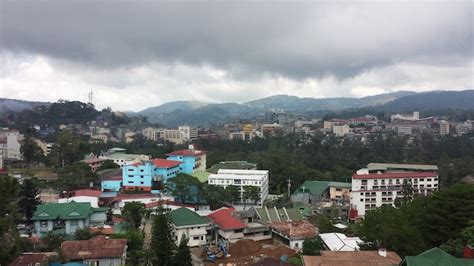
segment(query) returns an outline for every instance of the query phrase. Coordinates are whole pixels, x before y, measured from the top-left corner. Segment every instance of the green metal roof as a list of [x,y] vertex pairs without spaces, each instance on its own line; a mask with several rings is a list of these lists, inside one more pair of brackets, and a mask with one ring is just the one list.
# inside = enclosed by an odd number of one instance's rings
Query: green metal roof
[[38,205],[33,217],[32,220],[50,220],[57,219],[66,220],[81,219],[85,219],[93,212],[103,212],[107,211],[107,208],[98,208],[94,210],[88,202],[78,202],[72,201],[68,203],[54,203],[44,204]]
[[307,181],[306,181],[296,189],[297,190],[292,193],[294,195],[299,193],[303,193],[303,192],[312,194],[313,195],[320,195],[330,187],[345,188],[351,188],[351,183],[336,182],[328,181],[323,181],[309,180]]
[[209,172],[195,172],[191,174],[193,176],[197,178],[201,183],[209,181],[208,180],[208,178],[210,174]]
[[208,221],[199,215],[195,212],[183,207],[178,209],[174,210],[170,213],[170,217],[173,224],[178,227],[183,226],[203,225],[208,224]]
[[118,153],[114,153],[108,156],[107,155],[107,159],[122,159],[133,160],[141,156],[145,156],[144,155],[138,154],[132,154]]
[[267,222],[284,222],[288,221],[288,219],[292,221],[299,221],[303,220],[303,217],[299,210],[294,208],[285,208],[281,209],[262,207],[264,208],[255,208],[257,214],[262,221]]
[[351,188],[352,186],[352,184],[351,183],[337,182],[329,182],[328,186],[330,187],[343,188]]
[[404,260],[407,266],[423,266],[427,265],[436,266],[453,266],[457,265],[461,266],[466,265],[474,265],[474,259],[463,259],[457,258],[440,249],[436,247],[415,256],[406,256]]
[[368,163],[367,167],[369,171],[384,170],[392,169],[407,170],[415,170],[434,171],[438,171],[438,167],[435,165],[431,165],[411,164],[402,164],[382,163]]

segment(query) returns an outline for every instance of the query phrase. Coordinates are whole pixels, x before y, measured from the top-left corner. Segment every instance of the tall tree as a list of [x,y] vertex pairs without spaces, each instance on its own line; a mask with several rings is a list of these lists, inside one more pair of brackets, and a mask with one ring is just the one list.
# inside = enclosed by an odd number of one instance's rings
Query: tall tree
[[130,222],[135,229],[137,229],[140,227],[143,217],[145,213],[145,206],[143,203],[137,202],[127,202],[124,207],[122,211],[122,215]]
[[192,259],[190,250],[188,244],[189,239],[187,238],[185,234],[183,234],[177,250],[176,254],[174,258],[174,264],[177,266],[192,266]]
[[412,201],[414,196],[414,193],[411,181],[407,180],[409,179],[404,179],[403,184],[402,182],[401,192],[402,198],[397,198],[395,201],[395,206],[399,207],[408,203]]
[[230,185],[225,188],[225,190],[226,198],[229,203],[233,204],[239,202],[241,199],[241,194],[240,189],[238,186],[232,185]]
[[313,238],[308,238],[304,240],[303,245],[303,255],[318,255],[322,254],[320,252],[324,247],[322,239],[318,236]]
[[112,161],[113,160],[105,160],[100,167],[97,168],[97,171],[105,170],[107,169],[111,169],[120,168],[120,166]]
[[244,208],[245,206],[249,200],[254,204],[258,204],[257,203],[260,199],[260,188],[255,186],[244,186],[243,189],[242,199],[244,202]]
[[83,162],[75,162],[75,163],[60,170],[59,172],[59,176],[62,184],[62,188],[66,190],[71,190],[89,187],[89,185],[97,180],[97,176],[91,169],[88,165]]
[[22,144],[21,143],[20,151],[23,157],[23,160],[27,163],[27,167],[29,168],[31,162],[38,161],[44,156],[42,151],[35,141],[34,136],[33,138],[34,133],[34,129],[28,129],[24,137]]
[[169,219],[168,214],[163,208],[159,208],[153,222],[151,246],[150,247],[153,254],[153,265],[161,266],[165,266],[172,265],[173,259],[173,253],[175,246],[173,238],[171,233],[172,231],[172,226]]
[[41,204],[41,201],[39,197],[39,190],[31,180],[25,180],[22,185],[21,187],[20,196],[21,194],[18,204],[21,214],[22,212],[29,224],[31,221],[31,219],[36,209],[37,205]]
[[18,214],[16,202],[18,198],[20,188],[16,179],[8,176],[2,176],[0,179],[0,265],[8,265],[11,260],[16,256],[19,249],[18,244],[19,236],[15,222],[17,219]]

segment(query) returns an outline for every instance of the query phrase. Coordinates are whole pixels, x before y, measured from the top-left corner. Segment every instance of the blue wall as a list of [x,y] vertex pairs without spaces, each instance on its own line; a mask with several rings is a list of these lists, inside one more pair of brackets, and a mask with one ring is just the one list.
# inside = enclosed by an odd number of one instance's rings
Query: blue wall
[[184,163],[180,165],[181,171],[182,173],[191,174],[193,173],[195,162],[195,157],[193,156],[186,156],[172,155],[167,157],[167,159],[176,161],[180,161]]
[[151,187],[152,185],[153,177],[158,176],[163,176],[162,182],[167,182],[168,179],[174,177],[181,172],[180,165],[174,167],[168,168],[158,168],[153,164],[148,162],[143,165],[134,166],[132,165],[128,165],[124,166],[122,170],[122,174],[123,186],[138,187]]
[[101,182],[101,187],[102,191],[106,190],[113,191],[118,191],[121,189],[122,185],[122,180],[105,180]]

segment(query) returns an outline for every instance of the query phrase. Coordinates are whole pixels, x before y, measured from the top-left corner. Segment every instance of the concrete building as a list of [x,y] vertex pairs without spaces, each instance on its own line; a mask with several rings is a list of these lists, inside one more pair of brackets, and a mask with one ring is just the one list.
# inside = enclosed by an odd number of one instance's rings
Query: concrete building
[[107,160],[111,160],[122,168],[126,165],[140,162],[149,160],[151,158],[147,155],[139,154],[128,154],[120,152],[115,152],[108,155],[98,157]]
[[186,150],[180,150],[176,151],[166,154],[168,160],[176,161],[180,161],[183,163],[180,167],[181,172],[188,174],[191,174],[195,172],[202,172],[206,170],[206,151],[200,150],[195,148],[191,143]]
[[173,230],[172,234],[174,238],[176,245],[179,245],[182,237],[185,236],[188,240],[188,247],[204,246],[207,242],[207,232],[210,228],[210,224],[208,220],[202,217],[195,212],[186,208],[182,207],[182,208],[177,209],[170,212],[170,216],[171,222],[173,226]]
[[176,129],[164,129],[161,133],[160,135],[162,139],[172,142],[176,144],[182,144],[183,142],[183,137],[182,139],[180,130]]
[[63,265],[78,265],[103,266],[101,265],[111,266],[126,265],[127,249],[127,239],[110,239],[104,236],[97,236],[89,240],[71,241],[73,240],[64,241],[61,245],[61,258],[68,263]]
[[58,203],[67,203],[71,202],[90,203],[91,207],[94,208],[98,208],[99,199],[101,195],[101,191],[97,190],[87,189],[80,189],[82,190],[77,190],[72,193],[72,195],[66,198],[58,198]]
[[351,131],[349,125],[343,125],[339,126],[337,125],[333,125],[332,130],[333,128],[333,135],[334,133],[336,137],[342,137],[350,133]]
[[440,130],[440,134],[441,136],[448,135],[450,132],[450,126],[449,122],[445,121],[446,120],[442,120],[439,122]]
[[[261,206],[267,197],[269,192],[268,193],[269,179],[269,174],[268,170],[254,170],[232,169],[219,169],[217,174],[213,174],[209,175],[208,180],[208,185],[213,185],[225,187],[232,185],[240,187],[242,198],[243,192],[243,186],[254,186],[260,188],[260,199],[257,203],[258,206]],[[253,202],[249,202],[246,204],[253,204]],[[243,204],[242,199],[240,204]]]
[[142,130],[142,134],[144,137],[145,138],[149,140],[156,141],[160,138],[160,131],[156,128],[150,127],[148,127]]
[[24,137],[22,133],[21,135],[18,130],[5,128],[0,130],[0,152],[3,159],[10,159],[21,160],[22,156],[20,151],[21,143]]
[[184,142],[191,141],[198,139],[198,128],[193,126],[180,126],[179,125],[178,130],[180,133],[181,138]]
[[391,120],[392,122],[397,121],[415,121],[420,120],[420,113],[417,111],[416,111],[412,113],[414,114],[396,114],[391,116]]
[[61,234],[69,235],[74,234],[77,229],[87,228],[91,226],[103,226],[107,218],[106,215],[108,208],[93,208],[89,202],[77,202],[73,201],[68,203],[56,203],[42,204],[38,205],[36,210],[31,220],[34,221],[35,227],[33,235],[43,237],[50,231],[55,231]]
[[107,160],[106,159],[97,157],[92,157],[81,161],[87,164],[91,169],[94,172],[96,172],[98,168],[102,166],[103,162]]
[[438,184],[439,180],[438,173],[438,167],[434,165],[395,164],[381,163],[370,163],[366,168],[358,170],[352,177],[352,190],[350,196],[350,202],[351,206],[350,215],[351,220],[363,217],[368,210],[379,207],[383,205],[394,205],[396,199],[401,197],[402,184],[406,181],[412,186],[414,193],[421,195],[426,195],[430,194],[434,191],[438,190]]
[[152,159],[152,160],[134,163],[126,165],[122,169],[122,185],[125,190],[132,190],[147,191],[163,189],[162,185],[170,178],[174,177],[181,172],[180,166],[183,162],[163,159]]
[[298,187],[291,195],[291,201],[306,204],[314,204],[321,201],[333,200],[334,201],[344,201],[349,199],[350,195],[351,183],[333,182],[328,181],[324,181],[308,180]]

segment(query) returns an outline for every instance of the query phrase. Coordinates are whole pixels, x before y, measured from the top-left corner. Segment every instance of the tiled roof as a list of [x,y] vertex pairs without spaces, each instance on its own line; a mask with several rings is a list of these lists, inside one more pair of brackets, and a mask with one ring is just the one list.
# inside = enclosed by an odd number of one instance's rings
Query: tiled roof
[[76,197],[80,196],[97,197],[97,198],[100,197],[101,193],[102,192],[98,190],[86,189],[80,189],[82,190],[78,190],[74,191],[74,196]]
[[36,263],[40,263],[38,264],[43,265],[47,262],[47,256],[44,254],[23,254],[18,257],[8,265],[13,266],[23,266],[36,265]]
[[120,258],[123,256],[127,246],[127,239],[108,239],[104,237],[99,236],[93,238],[89,240],[75,241],[64,241],[61,245],[61,255],[68,261],[90,259],[113,258]]
[[183,149],[185,150],[180,150],[176,151],[166,154],[166,156],[196,156],[201,155],[206,153],[206,151],[200,150],[195,150]]
[[394,252],[387,252],[387,257],[380,256],[377,251],[321,251],[321,256],[302,256],[303,263],[304,265],[319,266],[339,266],[343,265],[356,266],[372,266],[397,265],[401,262],[401,258]]
[[154,159],[150,161],[157,167],[160,168],[168,168],[177,166],[183,163],[179,161],[168,160],[166,159]]
[[232,213],[236,210],[232,208],[226,208],[224,207],[208,215],[209,219],[210,217],[223,231],[230,230],[241,229],[246,228],[246,226],[243,222],[236,218],[232,216]]
[[89,158],[82,161],[87,164],[101,162],[106,161],[106,159],[102,158],[92,157],[94,158]]
[[172,211],[171,210],[170,216],[171,220],[174,225],[179,227],[184,226],[188,226],[201,225],[208,224],[208,221],[204,218],[200,216],[195,212],[183,207],[180,208]]
[[369,179],[388,178],[418,178],[431,177],[435,177],[439,175],[435,172],[400,172],[398,173],[392,173],[372,174],[356,174],[351,177],[354,179]]
[[94,211],[89,202],[78,202],[72,201],[68,203],[54,203],[44,204],[38,205],[33,217],[32,216],[32,220],[47,220],[60,219],[64,220],[79,219],[85,219]]
[[404,260],[407,266],[418,266],[431,265],[435,266],[450,265],[457,265],[461,266],[466,265],[474,265],[474,259],[463,259],[457,258],[436,247],[415,256],[406,256]]
[[283,235],[290,238],[295,239],[307,238],[316,236],[316,227],[312,224],[306,221],[298,221],[294,222],[271,222],[270,227],[281,235]]

